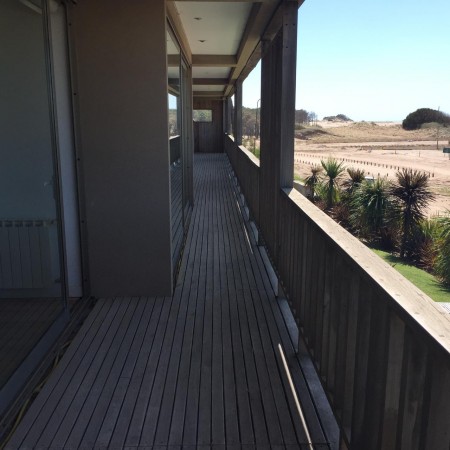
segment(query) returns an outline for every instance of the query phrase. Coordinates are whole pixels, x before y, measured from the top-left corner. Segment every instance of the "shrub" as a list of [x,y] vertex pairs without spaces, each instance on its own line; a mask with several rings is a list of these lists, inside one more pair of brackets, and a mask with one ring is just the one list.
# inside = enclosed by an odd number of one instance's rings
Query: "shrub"
[[322,167],[320,166],[316,165],[311,167],[311,174],[305,178],[305,184],[309,189],[311,193],[311,197],[314,202],[315,194],[316,196],[315,187],[320,183],[321,177]]
[[416,256],[418,252],[417,245],[417,230],[420,223],[425,219],[424,210],[435,197],[429,187],[429,176],[425,173],[410,169],[402,169],[396,173],[397,181],[391,186],[390,193],[397,200],[401,218],[401,232],[402,234],[400,248],[400,258],[406,257],[412,258]]
[[435,110],[428,108],[421,108],[410,114],[403,120],[402,127],[406,130],[412,130],[419,129],[423,124],[427,123],[434,122],[445,125],[450,125],[450,116],[440,111]]
[[439,231],[437,241],[437,254],[435,264],[435,272],[438,278],[445,284],[450,285],[450,216],[448,217],[438,219],[439,227]]
[[366,239],[373,241],[378,239],[385,248],[391,248],[393,239],[395,238],[396,223],[395,204],[390,201],[389,190],[389,184],[385,178],[378,178],[372,183],[362,182],[358,189],[355,190],[350,201],[350,222],[357,234]]
[[330,157],[325,161],[321,159],[321,164],[325,172],[326,179],[324,185],[326,192],[326,201],[327,209],[331,208],[338,200],[339,196],[339,180],[345,168],[342,162],[339,162],[335,159]]
[[349,178],[345,180],[342,184],[345,190],[348,194],[352,194],[353,191],[358,188],[365,179],[365,171],[361,169],[357,168],[357,169],[351,167],[346,169],[349,176]]
[[439,236],[440,228],[438,220],[434,218],[428,219],[426,218],[419,223],[416,232],[415,240],[417,249],[417,256],[418,262],[423,268],[429,272],[433,272],[435,267],[436,260],[439,250],[437,243]]

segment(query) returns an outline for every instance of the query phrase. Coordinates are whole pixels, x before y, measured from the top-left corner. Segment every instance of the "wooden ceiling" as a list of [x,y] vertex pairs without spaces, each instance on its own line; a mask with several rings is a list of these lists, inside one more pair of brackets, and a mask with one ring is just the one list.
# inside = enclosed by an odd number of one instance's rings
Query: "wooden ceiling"
[[215,97],[224,98],[233,93],[235,81],[243,80],[259,61],[261,54],[261,40],[273,37],[274,29],[273,23],[276,19],[282,0],[242,1],[230,0],[226,1],[204,0],[194,2],[182,0],[167,1],[167,9],[169,20],[179,41],[181,42],[186,58],[193,68],[193,89],[195,97]]

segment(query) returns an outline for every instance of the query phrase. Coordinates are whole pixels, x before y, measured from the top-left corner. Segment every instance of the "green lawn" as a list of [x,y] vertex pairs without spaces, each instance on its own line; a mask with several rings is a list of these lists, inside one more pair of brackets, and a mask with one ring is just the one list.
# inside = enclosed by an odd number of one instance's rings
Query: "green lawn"
[[394,256],[387,252],[371,248],[375,253],[392,266],[401,274],[425,293],[436,302],[450,302],[450,289],[440,284],[435,277],[427,272],[416,267],[408,264],[398,257]]

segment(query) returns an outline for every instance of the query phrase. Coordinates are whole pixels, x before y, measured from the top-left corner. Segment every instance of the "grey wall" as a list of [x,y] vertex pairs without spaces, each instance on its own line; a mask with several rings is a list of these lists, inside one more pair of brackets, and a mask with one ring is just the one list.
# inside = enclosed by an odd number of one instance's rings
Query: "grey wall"
[[170,295],[172,290],[171,272],[170,198],[166,51],[165,0],[125,2],[121,0],[80,0],[70,10],[73,48],[76,58],[76,85],[79,117],[77,130],[79,134],[82,165],[91,294],[97,296],[154,295]]

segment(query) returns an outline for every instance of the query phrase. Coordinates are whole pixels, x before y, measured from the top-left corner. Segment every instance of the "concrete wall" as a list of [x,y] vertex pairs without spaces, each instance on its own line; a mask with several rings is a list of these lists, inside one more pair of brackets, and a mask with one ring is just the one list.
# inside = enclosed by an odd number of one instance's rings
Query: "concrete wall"
[[157,295],[170,295],[172,290],[171,267],[169,153],[167,89],[165,0],[126,2],[122,0],[79,0],[70,10],[74,62],[76,66],[76,89],[78,116],[77,133],[79,138],[86,218],[85,222],[89,260],[89,278],[91,294],[96,296]]

